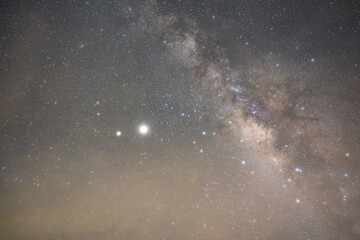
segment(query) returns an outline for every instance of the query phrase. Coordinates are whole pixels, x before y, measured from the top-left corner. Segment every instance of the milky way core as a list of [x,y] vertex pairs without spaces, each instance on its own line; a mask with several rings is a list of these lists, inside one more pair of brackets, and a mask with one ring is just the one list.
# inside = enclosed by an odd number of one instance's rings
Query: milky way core
[[177,239],[240,240],[360,240],[360,1],[284,1],[280,0],[226,1],[215,0],[85,1],[11,1],[0,2],[0,240],[50,239],[99,240]]

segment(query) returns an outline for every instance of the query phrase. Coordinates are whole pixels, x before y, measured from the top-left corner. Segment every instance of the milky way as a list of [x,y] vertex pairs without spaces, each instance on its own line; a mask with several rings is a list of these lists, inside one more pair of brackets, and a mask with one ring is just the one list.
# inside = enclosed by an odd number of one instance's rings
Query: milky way
[[318,240],[360,239],[360,62],[360,4],[356,1],[153,1],[3,1],[0,6],[0,71],[0,239],[262,239],[268,240],[289,239]]

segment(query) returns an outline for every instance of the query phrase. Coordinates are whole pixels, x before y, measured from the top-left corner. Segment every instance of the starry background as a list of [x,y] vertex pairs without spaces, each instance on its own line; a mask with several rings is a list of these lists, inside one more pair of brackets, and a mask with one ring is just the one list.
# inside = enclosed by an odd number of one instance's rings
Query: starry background
[[[356,1],[184,1],[1,1],[0,9],[0,239],[267,239],[302,239],[306,240],[329,239],[360,239],[360,65],[360,3]],[[149,127],[149,133],[141,134],[139,128],[143,124]]]

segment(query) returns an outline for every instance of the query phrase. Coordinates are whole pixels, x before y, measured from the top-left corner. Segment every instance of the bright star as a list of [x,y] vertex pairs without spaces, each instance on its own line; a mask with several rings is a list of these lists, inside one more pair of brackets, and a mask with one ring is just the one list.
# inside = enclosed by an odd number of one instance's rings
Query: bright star
[[117,131],[116,134],[116,136],[121,136],[122,135],[121,131]]
[[147,125],[143,124],[141,125],[140,125],[139,129],[138,129],[140,134],[144,135],[148,133],[149,131],[149,127]]

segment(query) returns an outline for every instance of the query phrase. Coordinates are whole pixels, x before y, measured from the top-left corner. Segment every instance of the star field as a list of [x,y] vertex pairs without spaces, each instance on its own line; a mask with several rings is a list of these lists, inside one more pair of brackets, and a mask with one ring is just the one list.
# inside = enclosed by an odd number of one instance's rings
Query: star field
[[203,1],[136,1],[128,1],[1,1],[0,9],[0,239],[185,239],[332,240],[360,238],[360,108],[360,3],[356,1]]

